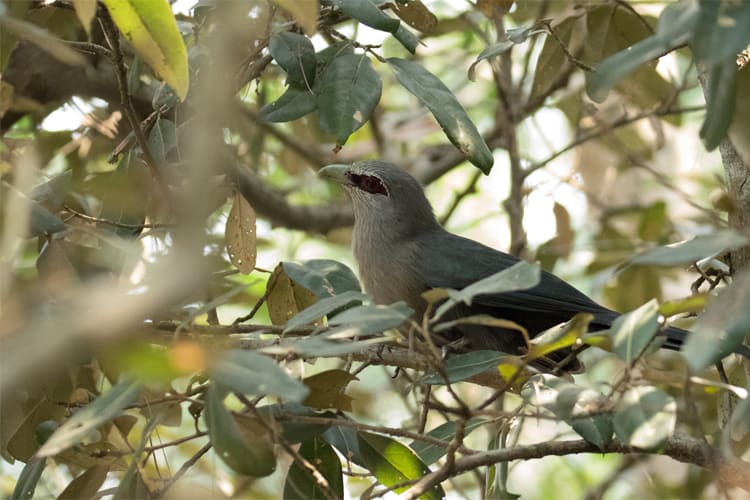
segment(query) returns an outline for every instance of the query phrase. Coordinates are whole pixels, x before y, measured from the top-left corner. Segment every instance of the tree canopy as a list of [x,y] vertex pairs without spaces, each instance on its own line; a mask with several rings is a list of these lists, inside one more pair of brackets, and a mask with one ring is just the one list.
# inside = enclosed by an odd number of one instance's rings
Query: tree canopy
[[[0,0],[0,349],[0,445],[3,494],[16,498],[127,498],[192,497],[377,498],[396,492],[405,498],[514,497],[542,498],[737,497],[750,491],[750,361],[731,354],[750,338],[750,3],[729,1],[638,2],[359,0]],[[343,191],[315,175],[324,165],[377,158],[396,163],[423,184],[444,227],[523,258],[522,264],[460,291],[439,290],[425,298],[439,314],[417,319],[405,304],[374,305],[360,284],[349,247],[354,214]],[[524,356],[485,350],[449,355],[422,339],[440,327],[440,310],[499,286],[516,291],[533,285],[541,269],[552,271],[623,314],[608,330],[588,333],[589,315],[583,314],[529,342]],[[537,373],[529,362],[570,346],[589,346],[580,355],[587,372],[572,377]],[[693,332],[681,353],[658,351],[658,332],[670,323]]]

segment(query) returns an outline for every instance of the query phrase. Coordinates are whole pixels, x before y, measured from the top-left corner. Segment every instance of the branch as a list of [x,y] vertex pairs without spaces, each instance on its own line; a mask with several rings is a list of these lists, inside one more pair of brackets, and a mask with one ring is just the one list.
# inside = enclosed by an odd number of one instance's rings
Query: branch
[[236,182],[239,191],[260,215],[267,219],[275,226],[281,226],[291,229],[296,229],[320,233],[324,234],[332,229],[353,224],[354,217],[351,205],[331,206],[308,206],[291,204],[282,192],[268,185],[249,168],[241,164],[238,160],[227,155],[224,161],[224,168],[230,178]]
[[[706,445],[703,441],[684,436],[677,435],[668,439],[661,452],[634,448],[616,440],[601,448],[582,440],[545,442],[531,445],[496,450],[457,459],[449,475],[454,476],[481,467],[514,460],[524,460],[554,456],[561,456],[582,453],[606,454],[610,453],[629,454],[652,454],[668,456],[680,462],[695,465],[714,471],[717,475],[719,480],[727,484],[750,491],[750,464],[733,457],[722,455],[718,449]],[[401,496],[402,499],[415,499],[446,478],[443,471],[440,469],[425,476]]]

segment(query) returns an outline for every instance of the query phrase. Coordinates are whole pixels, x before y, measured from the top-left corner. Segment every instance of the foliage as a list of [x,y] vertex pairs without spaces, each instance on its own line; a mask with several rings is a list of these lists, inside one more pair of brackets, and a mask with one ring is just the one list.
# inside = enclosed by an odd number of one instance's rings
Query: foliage
[[[454,490],[473,498],[495,493],[541,496],[543,488],[518,479],[528,459],[546,457],[538,475],[556,474],[569,463],[551,456],[586,452],[577,490],[626,496],[706,496],[738,486],[749,490],[748,364],[726,356],[741,348],[749,330],[750,268],[741,269],[750,212],[731,162],[750,166],[749,3],[689,1],[676,3],[480,1],[466,4],[422,0],[197,1],[190,11],[177,13],[163,0],[0,0],[0,114],[2,363],[0,367],[0,451],[12,498],[31,498],[36,492],[67,498],[99,496],[261,495],[306,498],[374,497],[393,490],[408,497],[441,498]],[[459,290],[433,290],[425,295],[432,317],[417,319],[407,304],[373,305],[347,262],[351,208],[314,173],[324,165],[375,157],[397,162],[425,184],[444,225],[498,246],[497,238],[528,261]],[[479,351],[445,357],[434,344],[415,340],[449,327],[443,314],[478,295],[526,289],[538,283],[540,266],[576,282],[624,313],[608,330],[588,333],[592,315],[581,314],[529,341],[526,354]],[[650,453],[711,469],[686,490],[659,479],[658,460],[648,481],[619,481],[619,475],[648,459]],[[584,375],[539,374],[531,363],[558,349],[574,347],[589,367]],[[655,353],[667,321],[687,313],[699,315],[683,354]],[[708,151],[721,146],[727,185],[716,181],[719,158],[672,144],[696,144],[699,136]],[[522,326],[500,318],[476,316],[451,321],[498,326],[527,336]],[[508,227],[495,212],[502,199]],[[619,462],[600,459],[601,453],[616,453]],[[711,367],[724,359],[721,378]]]

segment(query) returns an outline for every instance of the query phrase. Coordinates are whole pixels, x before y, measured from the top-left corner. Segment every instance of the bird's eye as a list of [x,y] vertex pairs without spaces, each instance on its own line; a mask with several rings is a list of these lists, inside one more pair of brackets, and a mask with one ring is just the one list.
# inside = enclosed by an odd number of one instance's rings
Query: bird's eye
[[388,196],[387,190],[384,184],[378,177],[364,174],[349,173],[347,176],[352,184],[362,190],[372,194],[380,194]]

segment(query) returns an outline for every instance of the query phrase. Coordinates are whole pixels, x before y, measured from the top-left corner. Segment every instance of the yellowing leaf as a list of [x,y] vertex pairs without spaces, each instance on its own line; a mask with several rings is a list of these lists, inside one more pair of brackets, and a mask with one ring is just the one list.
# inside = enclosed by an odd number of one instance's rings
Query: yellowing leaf
[[91,23],[96,13],[97,4],[97,0],[73,0],[73,5],[76,14],[87,34],[90,35]]
[[173,88],[180,99],[185,100],[189,86],[189,78],[187,52],[169,5],[165,0],[102,0],[108,9],[116,25],[143,60],[147,62],[160,78]]
[[334,369],[322,372],[304,379],[303,382],[311,391],[303,403],[306,406],[322,409],[334,408],[341,411],[351,411],[352,398],[344,393],[348,384],[354,380],[359,380],[355,376],[343,370]]
[[255,267],[257,255],[256,226],[256,215],[253,208],[239,192],[234,195],[234,201],[227,220],[225,230],[225,239],[228,253],[231,261],[239,271],[245,274],[252,272]]
[[289,13],[303,29],[307,35],[312,35],[316,32],[318,11],[318,0],[274,0],[274,3]]

